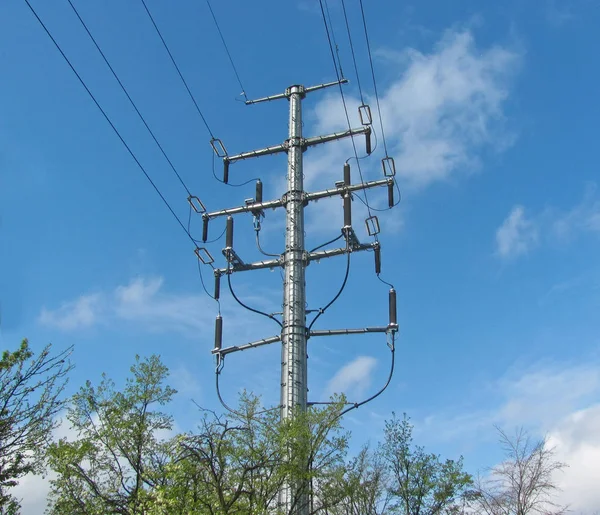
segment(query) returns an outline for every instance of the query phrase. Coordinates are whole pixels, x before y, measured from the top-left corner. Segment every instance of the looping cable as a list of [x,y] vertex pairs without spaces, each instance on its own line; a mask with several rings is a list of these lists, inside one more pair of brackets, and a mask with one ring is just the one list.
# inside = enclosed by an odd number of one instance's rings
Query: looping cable
[[283,329],[283,323],[277,319],[274,315],[255,309],[247,305],[240,300],[237,296],[233,290],[231,282],[231,277],[232,273],[231,270],[228,270],[226,275],[227,275],[228,286],[231,294],[238,304],[239,304],[246,309],[250,311],[268,318],[274,321]]

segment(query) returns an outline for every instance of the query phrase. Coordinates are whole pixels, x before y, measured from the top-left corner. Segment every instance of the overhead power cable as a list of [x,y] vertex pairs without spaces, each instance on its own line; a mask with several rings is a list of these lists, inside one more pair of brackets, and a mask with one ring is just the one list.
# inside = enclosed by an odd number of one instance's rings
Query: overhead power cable
[[381,130],[385,153],[385,156],[388,157],[388,153],[383,124],[377,85],[375,77],[372,55],[366,20],[363,3],[363,1],[359,0],[363,24],[367,47],[370,64],[371,73],[372,77],[378,113]]
[[171,160],[166,153],[164,149],[151,129],[127,90],[94,37],[91,33],[88,27],[73,4],[71,0],[67,0],[70,6],[85,30],[98,51],[111,72],[123,91],[132,106],[143,123],[169,165],[188,194],[188,197],[192,195],[189,189],[185,183]]
[[[344,78],[344,75],[340,58],[339,47],[336,40],[333,25],[331,18],[329,7],[327,0],[324,0],[324,3],[330,28],[331,26],[331,35],[333,43],[337,57],[337,66],[339,67],[339,71],[341,78]],[[334,61],[335,63],[335,58]]]
[[141,0],[142,3],[157,33],[175,68],[191,99],[195,106],[197,111],[208,131],[212,139],[216,139],[192,92],[189,87],[178,65],[165,40],[148,7],[145,0]]
[[119,139],[136,163],[139,168],[171,213],[191,241],[196,246],[195,241],[186,229],[182,221],[176,214],[166,199],[151,178],[139,160],[133,152],[120,133],[107,114],[101,106],[85,82],[77,71],[47,27],[43,22],[29,1],[25,0],[25,2],[33,14],[53,43],[65,61],[69,66],[84,88],[113,130]]
[[365,105],[360,79],[360,77],[357,65],[354,47],[351,34],[347,13],[345,2],[345,0],[341,0],[345,22],[346,27],[350,46],[352,58],[357,80],[357,83],[362,104]]
[[235,65],[227,44],[225,40],[212,7],[209,0],[206,0],[206,2],[211,14],[220,37],[223,44],[228,57],[234,72],[241,90],[241,96],[242,94],[247,102],[248,98],[245,89],[242,84],[239,74]]
[[[346,118],[349,130],[351,130],[351,124],[341,81],[341,78],[337,66],[332,41],[323,3],[323,0],[319,0],[322,15],[322,19],[324,24],[329,45],[331,55],[336,72],[336,76],[339,84],[339,89]],[[356,147],[356,144],[353,137],[351,137],[354,153],[357,163],[361,184],[364,184],[364,180]],[[368,200],[368,195],[366,190],[364,190],[365,204],[367,207],[369,217],[371,217],[371,211]],[[377,235],[375,235],[375,240],[377,240]]]

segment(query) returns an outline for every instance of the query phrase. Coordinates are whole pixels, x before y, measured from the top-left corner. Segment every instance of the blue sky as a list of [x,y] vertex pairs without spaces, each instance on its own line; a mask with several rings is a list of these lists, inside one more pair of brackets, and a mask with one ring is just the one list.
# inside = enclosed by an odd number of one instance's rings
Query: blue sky
[[[523,424],[537,435],[547,434],[570,469],[560,478],[564,500],[580,511],[598,507],[600,499],[591,487],[600,479],[600,442],[595,428],[600,421],[599,317],[600,299],[600,200],[596,130],[600,107],[594,96],[600,79],[596,59],[600,10],[597,0],[555,0],[491,2],[384,2],[365,3],[389,152],[396,160],[403,201],[393,212],[382,215],[383,277],[398,289],[400,334],[397,346],[397,372],[386,394],[345,419],[355,447],[380,435],[383,421],[393,411],[411,414],[419,442],[449,458],[463,454],[470,471],[494,464],[500,457],[493,424],[510,429]],[[13,347],[25,336],[37,350],[50,341],[59,349],[75,344],[72,389],[105,372],[117,379],[125,375],[136,354],[160,353],[172,372],[172,384],[181,391],[173,411],[180,429],[192,428],[197,414],[189,399],[217,409],[211,348],[216,304],[202,291],[193,247],[22,1],[0,3],[0,162],[2,347]],[[212,178],[210,137],[173,68],[140,2],[73,2],[191,191],[212,210],[240,204],[255,193],[253,185],[227,188]],[[248,107],[239,101],[240,89],[204,2],[147,2],[215,135],[232,154],[283,142],[287,133],[287,103],[282,101]],[[248,97],[276,94],[295,82],[310,85],[336,78],[317,1],[213,2]],[[66,2],[31,2],[179,217],[188,224],[187,196]],[[376,390],[386,374],[390,356],[382,336],[311,340],[309,367],[311,400],[318,400],[341,388],[354,400]],[[318,321],[319,328],[358,327],[387,323],[387,287],[375,279],[371,254],[353,255],[349,283],[341,299]],[[231,401],[243,386],[276,403],[279,379],[279,347],[275,345],[228,357],[223,379],[225,396]],[[342,164],[353,152],[346,141],[305,152],[306,188],[312,190],[329,187],[342,178]],[[345,119],[337,90],[312,93],[304,103],[305,134],[311,136],[344,128]],[[238,308],[229,295],[222,301],[226,344],[237,344],[278,333],[276,325]],[[233,287],[245,301],[273,312],[282,304],[278,271],[236,274]],[[281,197],[286,157],[276,156],[231,165],[231,183],[261,177],[267,198]],[[344,259],[311,264],[307,271],[309,308],[319,308],[335,294],[345,274]],[[308,207],[306,244],[315,246],[337,235],[342,224],[341,205],[337,199]],[[345,75],[352,81],[345,89],[354,126],[359,97],[340,5],[329,1]],[[363,90],[374,110],[374,96],[357,2],[348,1],[348,7]],[[258,259],[251,216],[236,218],[236,247],[245,260]],[[263,223],[262,242],[267,251],[279,252],[283,245],[281,213],[269,212]],[[366,179],[380,179],[381,143],[372,157],[361,162]],[[356,230],[364,240],[361,205],[354,201]],[[220,256],[223,240],[208,246],[214,256]],[[372,192],[372,205],[385,206],[386,199]],[[191,230],[200,237],[201,220],[194,216]],[[223,225],[213,223],[210,236],[218,236]]]

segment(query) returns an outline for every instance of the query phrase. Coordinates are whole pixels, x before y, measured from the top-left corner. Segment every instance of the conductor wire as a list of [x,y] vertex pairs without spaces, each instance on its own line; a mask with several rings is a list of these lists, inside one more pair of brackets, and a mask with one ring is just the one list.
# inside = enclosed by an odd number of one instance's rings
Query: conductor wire
[[235,293],[232,287],[231,280],[231,271],[229,270],[227,274],[228,287],[233,297],[241,306],[250,311],[255,313],[266,317],[274,321],[282,328],[283,328],[282,322],[278,320],[275,316],[259,310],[253,308],[247,305],[240,300]]

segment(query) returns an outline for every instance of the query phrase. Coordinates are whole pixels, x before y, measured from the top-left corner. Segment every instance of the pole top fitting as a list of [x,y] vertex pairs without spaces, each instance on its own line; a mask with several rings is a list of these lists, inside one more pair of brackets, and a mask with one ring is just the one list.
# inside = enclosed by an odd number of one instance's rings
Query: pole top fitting
[[300,94],[301,99],[305,98],[306,94],[306,89],[304,86],[300,85],[293,85],[285,89],[285,95],[288,99],[290,98],[292,94]]

